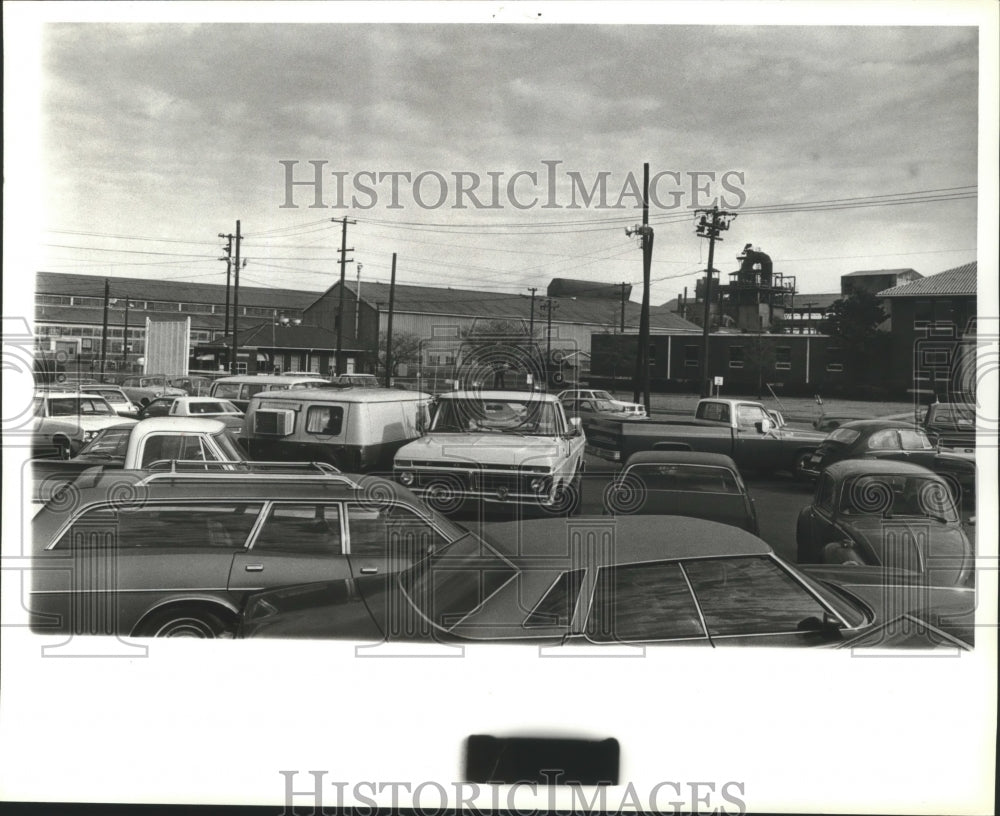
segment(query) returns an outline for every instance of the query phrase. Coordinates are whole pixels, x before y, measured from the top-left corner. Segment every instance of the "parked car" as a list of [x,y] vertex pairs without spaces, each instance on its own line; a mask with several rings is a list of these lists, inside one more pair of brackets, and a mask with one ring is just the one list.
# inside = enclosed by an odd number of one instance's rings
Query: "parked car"
[[[631,644],[726,646],[842,646],[969,647],[973,644],[974,593],[966,588],[916,587],[907,583],[888,583],[881,567],[816,566],[818,578],[785,562],[762,540],[736,527],[698,519],[638,516],[607,520],[608,546],[588,547],[586,537],[596,535],[593,525],[573,533],[574,520],[550,519],[492,525],[488,539],[470,535],[441,548],[397,575],[314,583],[256,594],[246,602],[238,637],[341,638],[366,641],[489,642],[571,646]],[[905,615],[919,625],[900,627],[896,615]]]
[[244,413],[231,402],[227,400],[205,397],[190,396],[175,398],[169,409],[168,415],[172,417],[190,417],[213,418],[222,422],[233,436],[240,439],[244,429]]
[[169,386],[166,375],[142,375],[138,376],[129,376],[122,379],[120,386],[131,401],[140,406],[144,406],[152,400],[162,396],[182,396],[186,394],[185,390]]
[[201,396],[209,393],[213,379],[207,376],[195,375],[189,375],[185,376],[175,377],[168,378],[168,384],[172,387],[181,389],[191,396]]
[[736,399],[708,398],[699,401],[693,418],[688,420],[649,420],[634,422],[617,419],[594,419],[587,428],[587,448],[590,453],[615,462],[626,461],[633,453],[646,450],[685,450],[724,454],[733,459],[740,468],[767,471],[784,470],[803,480],[805,464],[824,438],[822,434],[775,425],[766,408],[761,403]]
[[724,455],[678,451],[652,451],[633,454],[605,491],[605,508],[608,513],[615,515],[650,514],[695,517],[732,525],[757,535],[759,531],[756,509],[738,469],[731,458]]
[[859,459],[841,461],[826,468],[819,478],[813,504],[803,508],[799,515],[796,530],[798,563],[866,564],[907,570],[924,575],[934,585],[961,585],[970,581],[974,564],[973,549],[964,531],[948,484],[939,476],[923,467],[903,462]]
[[220,378],[212,383],[209,394],[213,398],[230,400],[238,409],[246,412],[252,396],[261,392],[308,388],[331,388],[330,383],[321,377],[306,374],[297,376],[271,375],[239,375]]
[[631,417],[635,415],[627,414],[607,400],[564,397],[560,399],[567,417],[580,419],[585,431],[593,419],[602,418],[619,419],[627,416]]
[[518,504],[555,513],[575,511],[579,505],[585,439],[579,420],[566,418],[562,404],[552,395],[526,391],[450,391],[440,394],[429,433],[397,450],[393,467],[395,480],[409,487],[440,511],[459,512],[467,501],[491,504]]
[[132,402],[120,386],[104,384],[88,384],[81,386],[81,391],[90,394],[95,394],[104,398],[112,407],[118,415],[132,418],[136,418],[141,407]]
[[976,406],[964,403],[934,403],[929,406],[923,418],[922,427],[931,441],[940,448],[971,453],[975,453],[976,439]]
[[598,389],[571,389],[560,392],[556,397],[561,401],[567,399],[598,400],[608,402],[617,409],[624,413],[634,417],[645,417],[647,413],[644,405],[632,402],[617,400],[608,390]]
[[79,392],[51,391],[38,391],[32,401],[33,423],[32,429],[33,449],[47,449],[61,459],[74,455],[102,429],[124,421],[103,397]]
[[75,633],[162,636],[219,637],[231,632],[245,596],[263,589],[314,580],[354,579],[400,570],[435,548],[443,548],[470,533],[430,510],[406,489],[387,480],[323,472],[271,471],[261,472],[163,473],[121,472],[77,479],[73,503],[54,498],[32,519],[33,565],[29,605],[32,629],[39,633]]
[[939,451],[924,431],[907,422],[888,420],[859,420],[844,424],[829,434],[808,460],[804,469],[807,475],[816,478],[826,468],[839,461],[857,458],[902,461],[920,465],[939,474],[948,480],[956,500],[962,505],[975,502],[975,483],[976,479],[974,454],[966,454],[950,451]]
[[243,443],[253,459],[288,461],[322,461],[351,472],[390,471],[394,455],[402,446],[418,438],[428,425],[431,396],[422,392],[359,388],[343,389],[324,388],[316,389],[295,388],[259,393],[250,399],[244,423]]
[[137,418],[141,420],[144,419],[168,416],[175,401],[180,397],[174,396],[169,396],[155,398],[144,405],[137,414]]

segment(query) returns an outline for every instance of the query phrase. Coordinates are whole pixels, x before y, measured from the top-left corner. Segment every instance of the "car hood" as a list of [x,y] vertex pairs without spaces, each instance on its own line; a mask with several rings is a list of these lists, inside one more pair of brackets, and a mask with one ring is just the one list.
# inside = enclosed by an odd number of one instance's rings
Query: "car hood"
[[456,434],[445,433],[427,435],[400,448],[396,455],[396,460],[443,461],[467,461],[471,464],[526,465],[541,459],[551,459],[559,456],[559,445],[549,437],[525,436],[497,433]]

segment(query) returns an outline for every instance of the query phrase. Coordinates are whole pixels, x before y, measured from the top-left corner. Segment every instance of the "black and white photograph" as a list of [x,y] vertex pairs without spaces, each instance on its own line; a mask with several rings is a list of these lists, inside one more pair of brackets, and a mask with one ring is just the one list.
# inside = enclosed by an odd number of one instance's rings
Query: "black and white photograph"
[[997,591],[999,7],[992,2],[520,2],[4,3],[3,512],[0,666],[0,801],[10,804],[255,805],[273,813],[484,811],[977,814],[996,812]]

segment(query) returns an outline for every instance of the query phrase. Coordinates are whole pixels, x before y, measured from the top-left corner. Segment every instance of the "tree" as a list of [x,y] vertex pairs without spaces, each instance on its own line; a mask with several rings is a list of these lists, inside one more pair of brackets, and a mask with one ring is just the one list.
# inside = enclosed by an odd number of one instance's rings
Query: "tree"
[[[416,364],[420,362],[421,338],[416,334],[405,332],[394,332],[392,342],[392,370],[391,375],[395,375],[400,365]],[[379,369],[384,372],[386,364],[387,333],[383,330],[379,335],[378,362]]]
[[878,364],[885,359],[888,342],[888,334],[879,331],[878,327],[887,317],[875,295],[862,289],[834,302],[820,326],[822,332],[838,339],[853,374],[857,380],[869,381],[882,375]]

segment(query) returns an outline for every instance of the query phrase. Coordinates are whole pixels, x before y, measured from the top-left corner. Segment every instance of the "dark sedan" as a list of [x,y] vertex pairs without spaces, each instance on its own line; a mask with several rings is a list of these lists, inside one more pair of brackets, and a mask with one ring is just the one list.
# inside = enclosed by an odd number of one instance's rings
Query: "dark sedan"
[[848,460],[830,466],[820,476],[813,504],[801,509],[796,530],[798,563],[865,564],[896,568],[923,575],[929,582],[941,585],[961,585],[970,582],[974,563],[972,547],[964,531],[948,485],[941,477],[920,466],[896,461]]
[[605,493],[605,510],[614,515],[652,514],[694,517],[733,525],[757,536],[759,529],[755,507],[736,465],[730,457],[718,454],[683,451],[651,451],[632,454],[621,472],[611,483]]
[[882,645],[914,645],[912,620],[918,622],[921,646],[970,647],[974,594],[966,588],[931,588],[913,585],[879,568],[823,566],[819,580],[784,562],[761,539],[730,526],[695,519],[648,517],[610,519],[599,535],[596,520],[582,528],[579,520],[556,519],[495,525],[488,540],[468,534],[394,576],[310,584],[256,594],[245,604],[238,636],[341,638],[360,640],[529,643],[565,646],[644,644],[798,646]]
[[832,464],[849,459],[889,460],[916,464],[938,473],[948,481],[954,496],[960,504],[973,502],[975,495],[975,455],[939,450],[924,431],[907,422],[887,420],[859,420],[844,424],[826,437],[808,461],[804,472],[815,477]]

